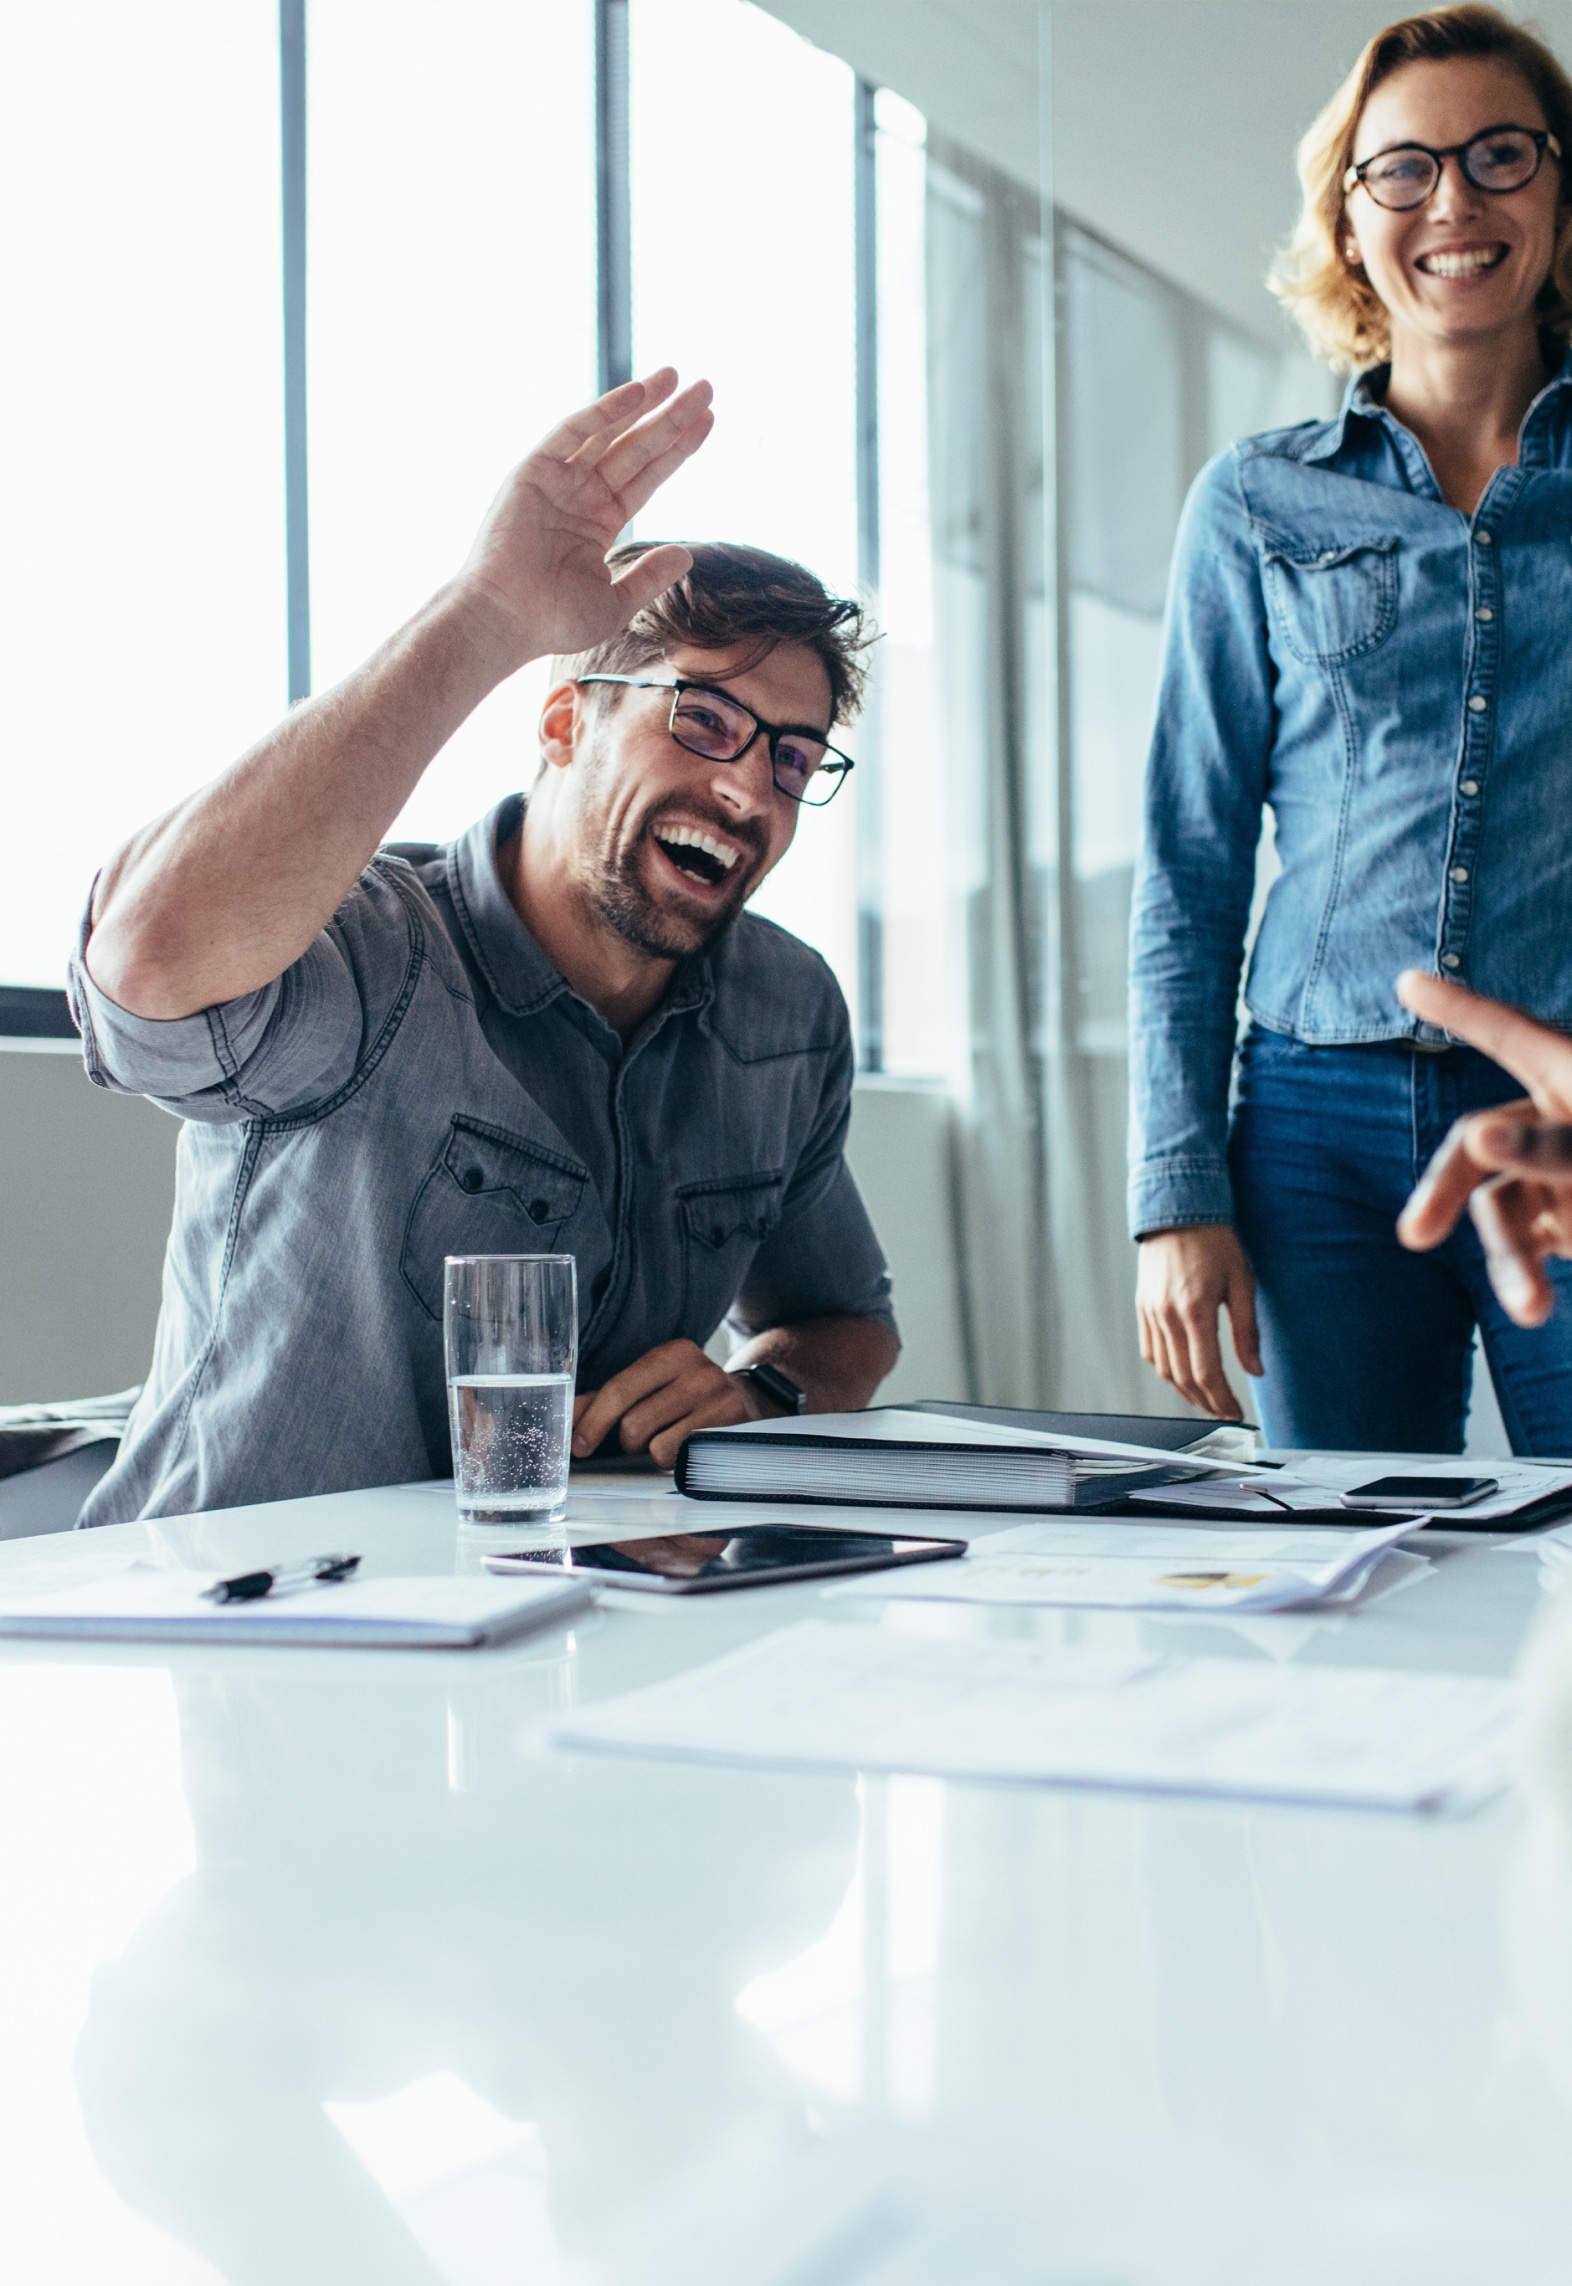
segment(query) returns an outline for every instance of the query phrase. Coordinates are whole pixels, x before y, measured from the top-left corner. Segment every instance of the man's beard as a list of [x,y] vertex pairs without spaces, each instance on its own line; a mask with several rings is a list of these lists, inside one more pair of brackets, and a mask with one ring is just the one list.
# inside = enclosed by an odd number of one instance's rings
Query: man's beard
[[[665,960],[679,960],[704,951],[734,921],[745,899],[741,893],[708,915],[686,915],[663,906],[652,897],[639,877],[638,866],[644,837],[617,857],[603,862],[588,890],[598,912],[625,942],[648,955]],[[737,862],[750,875],[753,869],[745,856]]]

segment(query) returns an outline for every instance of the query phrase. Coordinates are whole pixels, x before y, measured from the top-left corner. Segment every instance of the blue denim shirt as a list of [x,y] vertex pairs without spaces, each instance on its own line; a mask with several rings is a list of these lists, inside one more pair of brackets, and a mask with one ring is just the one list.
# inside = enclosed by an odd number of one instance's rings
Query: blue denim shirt
[[1524,417],[1517,465],[1496,470],[1472,518],[1445,504],[1421,445],[1381,404],[1384,368],[1351,382],[1339,418],[1246,438],[1209,465],[1194,484],[1177,541],[1132,917],[1130,1213],[1131,1231],[1232,1219],[1225,1150],[1237,993],[1263,802],[1272,809],[1281,874],[1271,887],[1247,977],[1245,1001],[1256,1023],[1308,1044],[1442,1039],[1399,1006],[1393,981],[1404,966],[1436,970],[1572,1030],[1572,357]]
[[854,1062],[845,1002],[825,962],[783,930],[745,913],[703,955],[679,964],[664,999],[628,1043],[571,989],[520,921],[500,878],[496,849],[518,829],[523,807],[515,796],[453,844],[382,850],[315,945],[277,981],[236,1001],[173,1022],[137,1019],[106,999],[77,957],[70,984],[90,1077],[102,1086],[147,1094],[185,1119],[154,1364],[118,1458],[83,1508],[83,1525],[444,1475],[450,1467],[442,1336],[445,1254],[571,1252],[578,1264],[581,1386],[594,1388],[656,1344],[682,1334],[704,1343],[727,1313],[744,1333],[829,1313],[893,1322],[885,1264],[844,1157]]

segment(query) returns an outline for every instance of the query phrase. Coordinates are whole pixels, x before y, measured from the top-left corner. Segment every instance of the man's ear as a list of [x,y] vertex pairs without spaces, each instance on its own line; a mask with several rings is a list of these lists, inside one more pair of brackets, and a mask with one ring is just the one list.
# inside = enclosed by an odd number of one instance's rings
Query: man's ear
[[558,768],[567,768],[574,759],[577,746],[586,726],[584,693],[576,682],[566,681],[555,686],[547,695],[540,719],[538,734],[542,764]]

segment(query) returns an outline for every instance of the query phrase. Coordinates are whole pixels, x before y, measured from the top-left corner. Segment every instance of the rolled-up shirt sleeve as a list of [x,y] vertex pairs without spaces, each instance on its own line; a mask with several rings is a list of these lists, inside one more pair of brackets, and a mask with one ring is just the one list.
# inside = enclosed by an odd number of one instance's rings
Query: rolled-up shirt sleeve
[[93,980],[85,960],[90,920],[85,914],[68,977],[68,998],[82,1038],[87,1075],[97,1086],[146,1096],[178,1116],[217,1125],[301,1112],[327,1099],[353,1075],[366,1036],[368,963],[382,969],[397,950],[356,906],[360,891],[284,974],[253,992],[180,1018],[154,1019],[135,1015],[112,1000]]
[[832,1059],[817,1118],[789,1183],[779,1223],[755,1254],[727,1319],[734,1331],[743,1336],[821,1316],[856,1316],[882,1324],[899,1340],[887,1263],[844,1153],[851,1112],[853,1056],[849,1028]]
[[1239,982],[1275,728],[1274,686],[1258,560],[1240,490],[1234,452],[1203,470],[1187,502],[1174,557],[1156,724],[1147,764],[1143,845],[1131,904],[1129,1218],[1132,1236],[1168,1227],[1232,1221],[1233,1199],[1227,1160],[1228,1107]]

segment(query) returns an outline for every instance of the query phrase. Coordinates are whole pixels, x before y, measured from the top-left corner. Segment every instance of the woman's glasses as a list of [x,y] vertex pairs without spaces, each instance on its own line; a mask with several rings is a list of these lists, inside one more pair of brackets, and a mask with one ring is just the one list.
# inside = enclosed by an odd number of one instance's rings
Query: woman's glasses
[[829,745],[817,731],[807,727],[770,725],[728,694],[698,683],[592,673],[576,679],[582,684],[610,684],[639,689],[668,690],[673,694],[668,724],[671,737],[686,750],[707,759],[728,762],[739,761],[761,735],[768,741],[774,786],[791,800],[810,806],[827,806],[854,765],[852,758]]
[[1348,169],[1342,182],[1345,195],[1361,183],[1377,204],[1391,211],[1404,211],[1424,204],[1433,194],[1441,178],[1443,161],[1456,157],[1465,178],[1475,189],[1499,195],[1522,189],[1535,178],[1547,149],[1559,160],[1562,154],[1558,139],[1547,131],[1503,125],[1485,130],[1466,143],[1437,150],[1417,144],[1398,145]]

